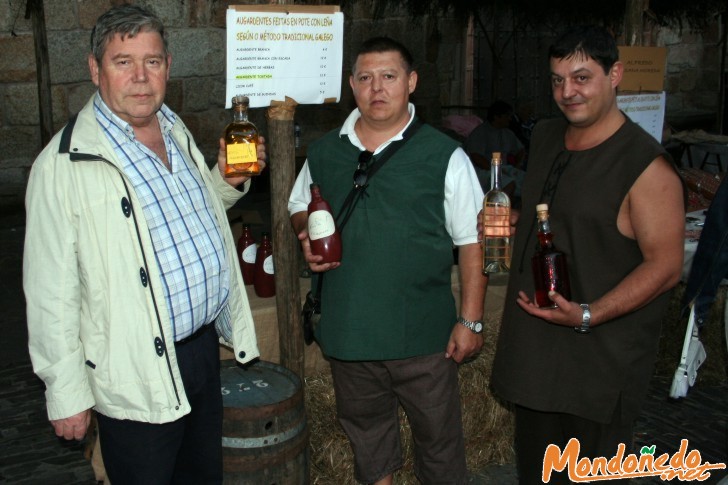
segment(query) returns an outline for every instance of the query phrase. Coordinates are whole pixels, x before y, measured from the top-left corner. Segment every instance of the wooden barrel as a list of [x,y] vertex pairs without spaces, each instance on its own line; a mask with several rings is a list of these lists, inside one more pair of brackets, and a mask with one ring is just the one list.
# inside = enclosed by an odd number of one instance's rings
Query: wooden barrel
[[223,458],[224,484],[264,485],[299,485],[309,483],[309,432],[306,418],[301,380],[293,372],[279,365],[262,361],[243,367],[232,360],[221,361],[221,382],[223,398]]

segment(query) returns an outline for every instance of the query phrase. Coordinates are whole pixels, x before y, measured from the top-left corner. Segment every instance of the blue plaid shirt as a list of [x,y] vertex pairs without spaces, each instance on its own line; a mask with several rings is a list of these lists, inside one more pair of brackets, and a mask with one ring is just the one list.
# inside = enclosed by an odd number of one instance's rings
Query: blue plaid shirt
[[209,199],[211,195],[207,189],[197,166],[170,135],[177,116],[164,104],[158,112],[157,116],[164,140],[171,173],[156,154],[137,140],[132,127],[113,113],[97,93],[94,103],[96,118],[115,150],[123,171],[130,181],[140,201],[153,243],[156,261],[160,269],[165,299],[171,318],[175,341],[185,338],[204,325],[213,322],[226,304],[229,293],[229,268],[225,256],[222,234]]

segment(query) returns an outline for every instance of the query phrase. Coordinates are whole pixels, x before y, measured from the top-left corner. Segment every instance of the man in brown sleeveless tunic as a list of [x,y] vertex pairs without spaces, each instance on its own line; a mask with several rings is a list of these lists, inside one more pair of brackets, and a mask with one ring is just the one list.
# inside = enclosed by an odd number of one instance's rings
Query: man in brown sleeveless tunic
[[[545,449],[551,443],[562,449],[571,438],[577,438],[581,446],[580,457],[615,456],[619,443],[625,443],[629,452],[632,440],[632,426],[644,398],[653,369],[662,318],[669,291],[680,279],[683,253],[684,208],[680,178],[661,146],[617,109],[616,90],[624,72],[613,37],[599,27],[580,27],[567,32],[549,49],[553,97],[565,117],[539,123],[533,132],[531,158],[523,190],[523,211],[517,226],[507,298],[492,379],[497,394],[515,405],[518,472],[521,483],[541,483]],[[557,309],[540,309],[534,305],[530,260],[536,246],[535,205],[548,202],[555,245],[567,255],[573,302],[557,294],[550,295]],[[551,477],[551,483],[570,483],[567,471]]]

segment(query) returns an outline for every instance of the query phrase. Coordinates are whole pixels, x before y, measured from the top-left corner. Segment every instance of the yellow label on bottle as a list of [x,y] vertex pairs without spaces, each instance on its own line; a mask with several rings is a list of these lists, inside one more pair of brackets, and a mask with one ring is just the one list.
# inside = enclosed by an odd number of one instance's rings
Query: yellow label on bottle
[[227,145],[227,163],[231,165],[249,163],[255,163],[257,160],[256,144],[247,142],[246,143],[230,144]]

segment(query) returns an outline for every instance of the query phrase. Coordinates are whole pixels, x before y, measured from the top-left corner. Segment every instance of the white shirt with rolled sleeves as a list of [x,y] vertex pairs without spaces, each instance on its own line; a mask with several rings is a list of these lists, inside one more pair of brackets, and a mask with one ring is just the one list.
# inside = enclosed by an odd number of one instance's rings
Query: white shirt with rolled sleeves
[[[472,164],[466,153],[461,148],[457,148],[451,155],[446,173],[445,180],[444,208],[446,220],[446,228],[453,241],[453,245],[460,246],[478,242],[477,225],[477,215],[481,208],[484,194]],[[311,199],[309,186],[313,182],[307,160],[301,170],[292,190],[288,204],[289,216],[306,210]],[[347,118],[340,131],[340,136],[347,136],[352,144],[361,150],[365,150],[354,129],[356,122],[361,115],[357,108]],[[403,130],[375,150],[374,155],[378,154],[388,147],[391,142],[402,139],[402,134],[413,120],[415,112],[414,104],[409,103],[410,120]],[[352,162],[352,175],[356,164]]]

